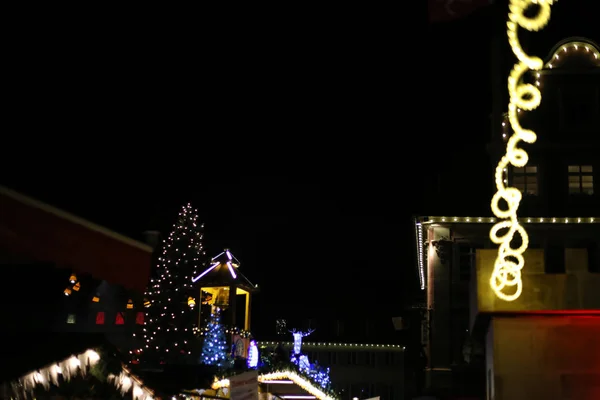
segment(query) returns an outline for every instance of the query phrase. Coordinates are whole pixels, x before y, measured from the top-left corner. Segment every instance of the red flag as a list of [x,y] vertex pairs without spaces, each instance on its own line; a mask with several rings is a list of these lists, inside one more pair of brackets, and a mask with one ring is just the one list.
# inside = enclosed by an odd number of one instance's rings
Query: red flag
[[463,18],[481,8],[492,4],[493,0],[428,0],[429,20],[430,23],[445,22]]

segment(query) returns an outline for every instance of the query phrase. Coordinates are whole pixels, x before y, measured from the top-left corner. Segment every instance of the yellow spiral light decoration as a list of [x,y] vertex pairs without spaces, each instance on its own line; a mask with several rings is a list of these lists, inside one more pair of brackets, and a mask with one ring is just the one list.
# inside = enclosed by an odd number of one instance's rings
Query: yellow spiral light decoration
[[[508,140],[505,154],[499,162],[495,171],[495,180],[497,191],[491,201],[491,210],[499,220],[490,230],[490,238],[492,242],[499,245],[498,253],[490,280],[490,284],[497,297],[506,301],[513,301],[520,297],[523,287],[521,271],[525,263],[523,255],[529,244],[527,232],[519,222],[517,214],[522,195],[517,188],[505,186],[504,174],[509,164],[515,167],[524,167],[528,161],[528,155],[526,151],[518,147],[519,142],[534,143],[537,137],[535,132],[522,128],[519,122],[518,113],[522,110],[532,110],[538,107],[541,101],[541,91],[532,84],[523,83],[523,75],[529,71],[539,71],[545,66],[541,58],[526,54],[519,41],[518,32],[519,27],[531,31],[542,30],[549,22],[553,0],[510,0],[507,27],[508,41],[517,60],[508,78],[509,103],[508,108],[508,119],[514,133]],[[533,17],[525,17],[525,11],[532,6],[538,6],[538,14]],[[521,237],[521,245],[517,248],[511,247],[511,242],[517,234]],[[501,199],[507,203],[505,210],[500,208]],[[506,234],[500,235],[499,230],[506,230]]]

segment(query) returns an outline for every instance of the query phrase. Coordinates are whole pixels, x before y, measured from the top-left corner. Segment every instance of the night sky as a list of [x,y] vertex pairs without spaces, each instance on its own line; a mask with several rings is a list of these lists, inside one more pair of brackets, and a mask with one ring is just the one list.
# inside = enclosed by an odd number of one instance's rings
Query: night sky
[[[146,228],[167,233],[181,205],[191,200],[204,222],[208,253],[214,255],[227,246],[242,263],[241,271],[262,288],[254,313],[283,314],[292,309],[309,316],[345,309],[394,315],[418,293],[411,215],[453,208],[466,215],[471,210],[486,210],[492,187],[492,164],[485,153],[491,122],[490,47],[494,15],[492,7],[456,22],[430,26],[424,18],[413,18],[414,27],[397,21],[384,10],[354,10],[334,18],[279,18],[257,17],[250,22],[220,17],[221,25],[168,19],[137,19],[120,25],[94,24],[74,31],[59,24],[52,34],[32,35],[13,59],[15,86],[11,113],[14,142],[2,175],[4,184],[137,239]],[[538,54],[545,56],[557,39],[574,34],[593,37],[591,32],[575,31],[557,17],[550,23],[570,32],[537,33],[548,46]],[[593,13],[583,13],[561,2],[555,7],[587,21],[574,26],[585,31]],[[453,192],[437,194],[439,183]]]

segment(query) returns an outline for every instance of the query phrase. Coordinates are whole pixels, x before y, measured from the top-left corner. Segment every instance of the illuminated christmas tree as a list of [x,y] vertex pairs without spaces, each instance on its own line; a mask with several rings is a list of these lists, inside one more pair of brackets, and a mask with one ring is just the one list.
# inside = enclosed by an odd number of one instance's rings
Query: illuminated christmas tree
[[145,304],[147,308],[145,323],[141,334],[143,338],[142,347],[135,352],[141,361],[173,363],[185,362],[193,357],[192,353],[195,339],[194,330],[197,314],[194,310],[196,303],[193,296],[195,295],[191,280],[205,264],[205,252],[203,246],[203,225],[198,220],[197,211],[188,204],[183,206],[171,233],[163,243],[163,248],[147,288]]
[[226,366],[229,358],[227,354],[227,347],[225,329],[220,320],[220,309],[217,307],[213,307],[210,320],[208,324],[206,333],[205,333],[200,362],[207,365],[214,365],[220,367]]

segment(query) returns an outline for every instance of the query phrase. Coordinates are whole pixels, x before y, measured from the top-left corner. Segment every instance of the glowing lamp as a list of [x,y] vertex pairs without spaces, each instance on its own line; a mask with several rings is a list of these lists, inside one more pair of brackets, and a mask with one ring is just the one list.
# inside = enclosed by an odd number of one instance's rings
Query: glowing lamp
[[92,302],[98,303],[100,299],[98,296],[94,296],[92,299]]
[[76,276],[73,272],[73,274],[71,274],[69,279],[72,284],[76,282],[77,280]]
[[129,309],[133,309],[133,303],[132,299],[129,299],[127,303],[127,304],[126,308]]
[[64,294],[67,296],[71,295],[72,291],[70,288],[66,288],[64,291]]
[[187,302],[189,307],[192,308],[194,307],[196,303],[193,297],[189,296],[191,297],[189,297]]
[[144,303],[143,304],[145,308],[149,308],[151,306],[151,302],[147,299],[144,299]]
[[73,290],[75,291],[79,291],[81,286],[79,282],[77,282],[77,284],[76,282],[74,286],[73,284]]

